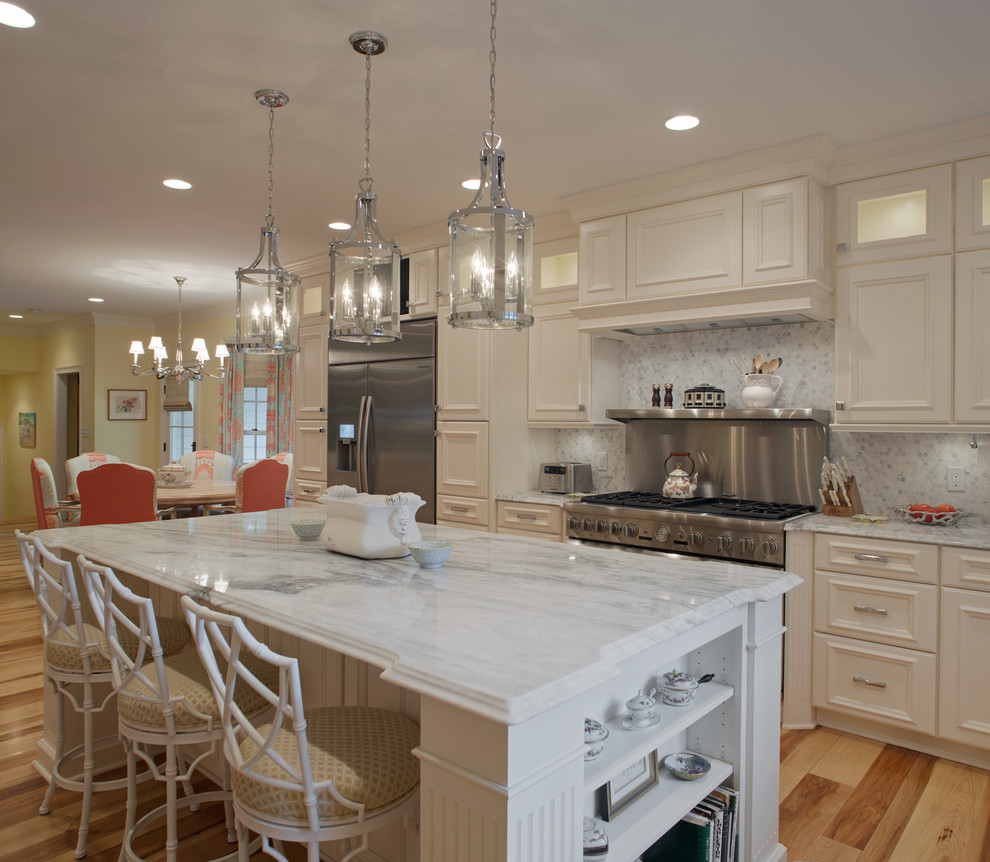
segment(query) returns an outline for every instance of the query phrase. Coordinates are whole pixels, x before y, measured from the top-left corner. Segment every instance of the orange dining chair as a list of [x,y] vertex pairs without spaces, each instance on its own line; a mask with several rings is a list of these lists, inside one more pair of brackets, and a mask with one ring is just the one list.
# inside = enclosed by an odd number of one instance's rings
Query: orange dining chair
[[273,459],[285,464],[288,468],[288,474],[285,492],[287,497],[290,494],[291,490],[293,463],[293,455],[289,452],[279,452],[272,456]]
[[70,500],[79,500],[78,485],[78,476],[85,472],[107,463],[120,463],[121,459],[117,456],[105,453],[89,452],[67,460],[64,465],[66,480],[66,494]]
[[107,463],[96,469],[81,473],[78,478],[81,509],[80,525],[111,524],[122,524],[157,520],[157,477],[154,471],[146,467],[125,463]]
[[233,507],[225,507],[208,510],[212,513],[251,512],[285,508],[285,496],[289,470],[288,466],[272,458],[265,458],[242,467],[237,471],[235,489],[235,503]]
[[194,452],[182,454],[179,458],[179,463],[192,470],[192,481],[205,479],[223,481],[229,481],[233,478],[235,467],[234,457],[213,450],[203,449]]
[[59,528],[69,523],[78,522],[79,510],[78,504],[68,502],[58,501],[54,475],[49,464],[42,458],[33,458],[30,465],[38,528],[42,529]]

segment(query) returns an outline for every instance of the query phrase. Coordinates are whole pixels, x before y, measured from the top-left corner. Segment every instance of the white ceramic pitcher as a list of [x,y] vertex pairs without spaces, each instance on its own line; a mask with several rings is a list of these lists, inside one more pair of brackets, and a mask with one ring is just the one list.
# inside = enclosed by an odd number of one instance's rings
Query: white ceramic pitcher
[[771,407],[782,385],[782,378],[776,375],[758,374],[745,374],[744,379],[744,384],[742,392],[742,399],[744,406],[756,408]]

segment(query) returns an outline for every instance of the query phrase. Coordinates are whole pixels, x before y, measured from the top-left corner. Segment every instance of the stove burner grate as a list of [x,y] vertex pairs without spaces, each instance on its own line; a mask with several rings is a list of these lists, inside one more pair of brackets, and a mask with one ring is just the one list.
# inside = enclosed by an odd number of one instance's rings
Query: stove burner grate
[[689,509],[697,513],[763,520],[782,520],[814,511],[816,507],[809,505],[752,500],[742,500],[732,497],[679,499],[667,498],[655,493],[630,491],[583,496],[580,502],[602,505],[659,511]]

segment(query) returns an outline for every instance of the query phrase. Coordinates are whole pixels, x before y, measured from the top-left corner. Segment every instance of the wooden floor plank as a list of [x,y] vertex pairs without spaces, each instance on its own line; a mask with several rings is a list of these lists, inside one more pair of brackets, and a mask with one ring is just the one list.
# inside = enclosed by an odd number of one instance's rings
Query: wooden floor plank
[[812,767],[810,772],[840,784],[856,787],[865,776],[876,758],[884,748],[884,743],[843,733]]
[[814,732],[800,739],[782,762],[780,770],[780,799],[782,803],[815,764],[840,737],[842,733],[826,728],[817,728]]
[[[805,862],[859,862],[860,851],[821,835],[811,848]],[[793,858],[789,855],[789,859]]]
[[779,841],[788,848],[788,859],[805,860],[809,858],[818,839],[843,805],[853,789],[809,772],[804,777],[780,805]]
[[866,775],[856,786],[846,803],[826,830],[825,836],[859,851],[864,849],[918,756],[917,752],[891,745],[886,745],[872,764]]

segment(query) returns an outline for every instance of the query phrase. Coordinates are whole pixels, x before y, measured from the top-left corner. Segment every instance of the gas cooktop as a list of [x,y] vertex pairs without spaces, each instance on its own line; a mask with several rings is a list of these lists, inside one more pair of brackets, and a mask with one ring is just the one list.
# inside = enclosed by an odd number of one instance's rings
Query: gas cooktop
[[772,521],[780,520],[815,511],[815,506],[752,500],[742,500],[731,496],[683,499],[668,498],[657,493],[626,491],[582,496],[580,502],[602,506],[622,507],[654,511],[675,510],[689,510],[693,513]]

